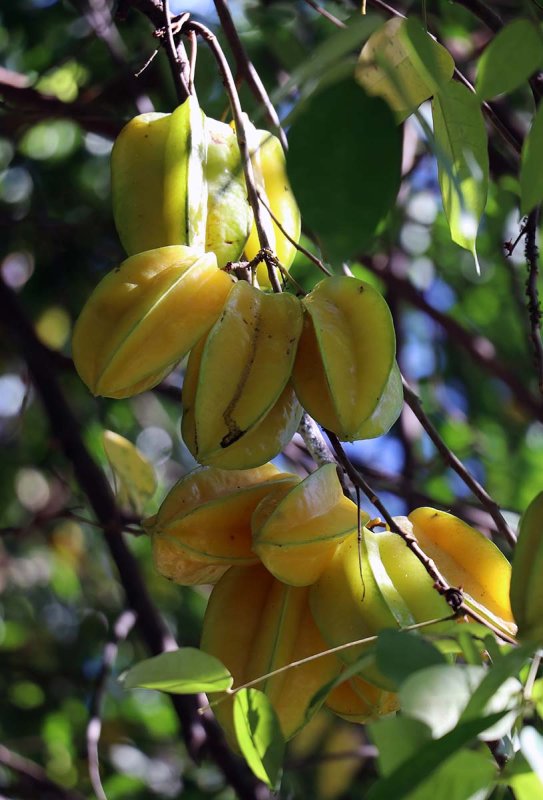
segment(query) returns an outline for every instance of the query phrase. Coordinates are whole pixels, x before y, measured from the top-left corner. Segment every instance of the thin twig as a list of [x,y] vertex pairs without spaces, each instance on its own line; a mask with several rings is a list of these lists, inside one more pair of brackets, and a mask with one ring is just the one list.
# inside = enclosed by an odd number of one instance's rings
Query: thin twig
[[390,269],[380,265],[372,258],[364,258],[362,262],[369,269],[384,280],[388,286],[409,303],[422,311],[441,326],[447,333],[451,342],[465,350],[473,360],[487,372],[500,380],[507,386],[518,403],[539,421],[543,422],[543,404],[528,389],[525,381],[510,371],[494,353],[494,345],[484,336],[471,334],[458,321],[432,306],[410,281],[398,275]]
[[530,336],[533,348],[534,360],[538,381],[539,391],[543,396],[543,346],[541,338],[541,321],[542,315],[538,291],[539,259],[539,253],[537,243],[537,232],[539,221],[540,209],[538,205],[529,215],[526,225],[525,254],[528,270],[525,293],[528,301],[527,305],[530,325]]
[[446,444],[433,424],[423,410],[420,399],[402,377],[404,396],[405,401],[421,424],[445,462],[451,467],[479,500],[495,522],[497,528],[512,548],[516,543],[516,536],[503,517],[497,504],[475,478],[471,474],[464,465]]
[[49,777],[44,769],[34,762],[16,753],[3,745],[0,744],[0,765],[15,773],[23,778],[26,784],[35,792],[34,797],[39,798],[45,795],[57,797],[60,800],[83,800],[83,796],[74,790],[68,789],[58,784]]
[[259,200],[281,232],[296,249],[304,255],[322,271],[328,276],[334,275],[317,256],[316,256],[294,239],[285,229],[270,207],[261,193],[257,192]]
[[253,211],[258,237],[262,250],[263,258],[266,263],[268,271],[268,276],[274,292],[280,293],[281,289],[272,259],[273,253],[266,231],[262,216],[247,139],[245,121],[234,79],[227,60],[216,36],[205,26],[199,23],[192,21],[186,24],[187,30],[192,30],[202,37],[209,47],[218,65],[229,100],[236,128],[236,132],[243,165],[249,202]]
[[485,626],[494,633],[494,635],[512,644],[516,644],[516,640],[498,628],[465,604],[461,588],[451,587],[440,572],[435,563],[422,549],[411,532],[403,529],[390,514],[386,507],[371,487],[354,467],[347,456],[338,437],[330,431],[326,431],[338,460],[348,476],[355,486],[359,486],[370,501],[379,511],[391,532],[395,533],[401,537],[406,545],[422,564],[434,582],[434,588],[446,601],[455,613],[467,616]]
[[[169,0],[162,0],[163,6],[163,12],[164,32],[163,41],[167,54],[176,91],[178,102],[182,103],[186,100],[190,93],[190,89],[185,76],[185,67],[175,43],[172,28],[171,17],[169,7]],[[188,19],[189,16],[187,12],[178,23],[178,30],[180,30],[184,19]]]
[[215,7],[220,21],[223,33],[228,41],[235,59],[238,74],[244,78],[257,101],[261,103],[271,124],[277,129],[278,135],[284,149],[287,150],[288,146],[287,139],[278,115],[260,78],[245,49],[234,24],[228,7],[227,0],[214,0]]
[[305,0],[306,4],[308,5],[325,18],[337,27],[344,30],[347,26],[343,21],[336,17],[327,10],[321,6],[313,0]]
[[100,775],[99,754],[99,743],[102,726],[101,718],[103,699],[105,694],[107,682],[116,659],[120,642],[125,641],[136,621],[136,615],[131,611],[124,611],[120,616],[115,624],[112,638],[105,646],[102,660],[102,664],[91,699],[89,719],[86,732],[88,766],[91,783],[98,800],[108,800],[103,787]]

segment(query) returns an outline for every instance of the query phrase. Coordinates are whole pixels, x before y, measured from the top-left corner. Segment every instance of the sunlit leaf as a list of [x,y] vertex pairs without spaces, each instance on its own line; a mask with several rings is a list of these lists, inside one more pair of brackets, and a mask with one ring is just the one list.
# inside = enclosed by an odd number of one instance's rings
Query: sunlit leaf
[[436,94],[432,102],[435,141],[438,148],[438,173],[443,203],[453,241],[473,253],[477,268],[476,239],[480,220],[486,204],[488,184],[488,162],[487,137],[482,114],[477,98],[465,87],[457,82],[451,81]]
[[140,662],[130,669],[122,678],[125,688],[132,689],[137,687],[158,690],[175,694],[189,694],[201,692],[218,692],[227,690],[232,686],[233,678],[224,665],[216,658],[198,649],[187,647],[175,651],[167,652]]
[[241,751],[254,774],[271,787],[275,787],[280,777],[285,745],[277,716],[269,699],[263,692],[252,688],[239,690],[236,694],[234,700],[234,722],[237,739]]
[[452,77],[454,69],[454,62],[447,50],[433,39],[424,29],[420,21],[414,18],[404,19],[396,17],[388,21],[380,28],[372,34],[362,49],[356,71],[356,78],[369,94],[379,96],[387,101],[400,121],[415,111],[418,106],[438,91],[439,87]]
[[136,512],[141,513],[146,503],[154,494],[156,487],[156,477],[153,467],[135,446],[128,440],[113,431],[103,431],[103,443],[105,452],[118,483],[118,493],[121,504],[124,499],[133,507]]
[[502,93],[510,92],[519,86],[543,65],[543,37],[536,25],[527,19],[516,19],[500,30],[484,51],[479,61],[477,71],[476,89],[481,100],[485,100]]

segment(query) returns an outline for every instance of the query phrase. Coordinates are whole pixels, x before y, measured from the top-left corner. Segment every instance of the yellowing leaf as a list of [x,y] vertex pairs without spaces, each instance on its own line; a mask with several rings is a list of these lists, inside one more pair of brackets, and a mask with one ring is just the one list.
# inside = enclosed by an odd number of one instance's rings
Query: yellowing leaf
[[437,146],[439,180],[443,203],[453,241],[473,254],[479,272],[476,250],[476,238],[480,220],[486,204],[488,184],[488,160],[487,137],[480,105],[474,94],[461,84],[451,81],[438,92],[432,102],[435,141]]
[[135,446],[128,440],[113,431],[103,431],[103,444],[106,455],[115,476],[118,499],[121,505],[129,505],[139,514],[142,510],[145,504],[154,494],[156,487],[156,479],[153,467]]
[[454,69],[454,62],[448,51],[433,39],[423,28],[420,22],[414,18],[410,19],[394,18],[387,22],[370,37],[362,49],[356,71],[356,80],[372,95],[377,95],[386,100],[396,114],[397,120],[401,121],[414,112],[421,103],[436,93],[443,84],[451,79]]

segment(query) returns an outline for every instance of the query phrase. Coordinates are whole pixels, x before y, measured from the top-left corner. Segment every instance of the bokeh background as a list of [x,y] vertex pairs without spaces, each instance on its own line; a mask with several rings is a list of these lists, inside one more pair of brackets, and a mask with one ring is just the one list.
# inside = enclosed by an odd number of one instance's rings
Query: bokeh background
[[[162,52],[136,77],[157,46],[148,20],[125,4],[114,20],[105,0],[22,0],[1,4],[0,23],[0,270],[3,281],[16,292],[41,341],[55,353],[55,366],[88,448],[107,472],[102,430],[113,430],[135,443],[157,471],[159,489],[144,511],[151,515],[171,484],[193,466],[179,429],[182,364],[162,388],[122,402],[92,398],[73,370],[70,355],[70,333],[82,305],[99,278],[124,258],[112,221],[109,185],[109,156],[115,135],[128,118],[148,110],[171,111],[177,102],[166,57]],[[524,291],[526,267],[522,244],[507,258],[502,243],[516,238],[521,226],[514,160],[492,131],[490,151],[492,182],[478,242],[481,276],[476,275],[472,256],[452,243],[440,201],[436,163],[419,123],[412,117],[404,125],[404,179],[395,209],[368,251],[350,266],[355,275],[375,283],[386,295],[396,319],[399,364],[444,440],[497,501],[515,528],[519,513],[541,488],[543,469],[543,411],[533,364]],[[91,797],[85,743],[89,709],[107,640],[124,606],[123,594],[101,534],[50,429],[17,347],[0,323],[0,743],[42,767],[51,779],[79,797]],[[209,796],[226,799],[234,795],[213,763],[194,766],[181,745],[177,719],[167,698],[153,691],[125,691],[116,679],[123,670],[147,654],[133,631],[122,644],[105,692],[100,749],[104,787],[109,800]],[[387,436],[347,446],[347,451],[395,515],[424,504],[452,510],[492,536],[493,522],[442,458],[412,413],[408,409]],[[230,2],[244,44],[270,92],[338,30],[306,2]],[[356,797],[374,768],[362,729],[321,716],[290,748],[285,786],[297,796]],[[185,644],[197,645],[207,591],[174,586],[155,574],[146,537],[134,535],[128,539],[150,593],[175,635]],[[429,11],[429,22],[468,77],[490,33],[459,4],[437,0]],[[196,83],[201,105],[209,116],[222,117],[228,108],[219,76],[205,48],[199,46]],[[520,136],[526,131],[534,108],[527,87],[498,102],[498,109]],[[0,760],[0,791],[14,798],[38,797],[23,779]],[[171,11],[187,10],[218,32],[213,2],[176,3]],[[310,290],[320,273],[301,255],[292,269],[296,279]],[[307,457],[297,439],[281,458],[281,463],[304,474]],[[342,20],[358,11],[348,1],[322,4]],[[245,109],[256,118],[260,109],[245,86],[240,87]],[[295,91],[278,105],[282,117],[297,103]],[[515,13],[516,3],[494,3],[508,19]],[[329,759],[332,750],[363,757]],[[396,6],[418,12],[418,4],[405,2]],[[303,242],[313,248],[309,230]]]

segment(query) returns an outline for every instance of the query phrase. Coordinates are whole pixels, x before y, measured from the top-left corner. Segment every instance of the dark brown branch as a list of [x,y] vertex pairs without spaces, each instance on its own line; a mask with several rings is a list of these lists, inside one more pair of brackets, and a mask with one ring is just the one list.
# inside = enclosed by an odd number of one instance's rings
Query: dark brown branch
[[41,798],[45,797],[58,800],[83,800],[83,796],[77,792],[63,787],[52,780],[41,766],[0,744],[0,765],[20,776],[22,780],[22,785],[32,791],[35,798]]
[[[189,95],[189,82],[190,78],[186,80],[186,59],[184,62],[175,43],[172,30],[171,17],[169,7],[169,0],[163,0],[163,34],[161,38],[166,51],[174,84],[176,91],[178,102],[183,103]],[[183,23],[182,20],[178,28],[181,29]],[[183,15],[188,20],[188,14]],[[159,32],[155,30],[155,35]]]
[[[98,520],[104,528],[104,537],[117,568],[129,608],[136,612],[138,630],[151,654],[156,655],[176,647],[176,643],[153,605],[139,571],[137,563],[123,538],[121,518],[104,474],[91,457],[82,440],[78,423],[60,388],[49,352],[40,342],[19,304],[17,296],[0,279],[0,318],[13,337],[18,340],[35,387],[42,401],[51,429],[67,459],[74,469],[75,476]],[[263,800],[270,797],[267,788],[254,777],[245,764],[231,753],[212,715],[198,715],[199,702],[195,696],[172,695],[170,699],[180,722],[187,750],[195,760],[208,752],[242,800]]]
[[313,0],[305,0],[306,4],[312,8],[318,13],[329,21],[337,27],[343,29],[345,29],[347,26],[344,22],[336,17],[328,11]]
[[236,62],[237,74],[243,77],[255,97],[262,105],[270,122],[278,130],[278,135],[285,150],[288,146],[286,136],[281,126],[281,122],[257,71],[249,58],[233,22],[228,6],[227,0],[214,0],[215,7],[220,21],[223,33],[228,41]]
[[424,297],[410,281],[392,272],[390,268],[380,265],[374,259],[368,258],[362,261],[370,270],[381,277],[389,287],[403,299],[426,314],[443,328],[449,336],[451,342],[457,345],[467,352],[474,362],[480,366],[488,373],[502,381],[509,389],[519,404],[538,420],[543,422],[543,405],[527,388],[526,381],[521,379],[508,369],[494,353],[494,345],[484,336],[472,334],[454,319],[436,309],[426,301]]
[[479,500],[495,522],[497,528],[509,544],[514,547],[516,543],[516,537],[502,515],[496,502],[492,499],[481,485],[471,474],[446,444],[433,424],[423,410],[420,399],[402,377],[405,401],[419,421],[443,459],[459,476],[466,485]]
[[539,205],[529,214],[526,226],[525,241],[525,254],[528,270],[525,293],[528,301],[527,305],[530,325],[530,336],[533,348],[534,361],[538,379],[539,390],[543,396],[543,346],[541,338],[541,321],[542,315],[538,291],[539,259],[539,253],[537,245],[537,233],[540,211]]
[[0,97],[4,102],[4,110],[7,112],[3,119],[3,129],[27,126],[44,119],[51,118],[71,119],[81,125],[84,129],[112,139],[120,132],[122,125],[117,119],[96,115],[87,104],[77,101],[66,103],[53,96],[47,95],[30,86],[27,78],[21,74],[0,67]]
[[91,783],[98,800],[108,800],[104,791],[100,775],[99,756],[99,743],[102,726],[101,716],[103,700],[106,690],[107,682],[117,657],[119,644],[127,638],[136,621],[136,617],[132,611],[124,611],[115,624],[112,638],[105,646],[102,660],[102,664],[91,700],[89,718],[86,734],[88,766]]

